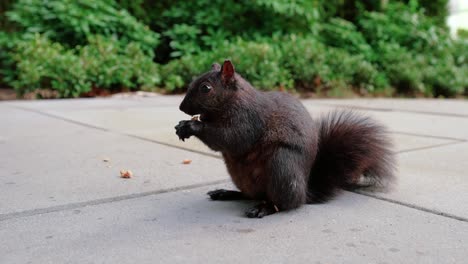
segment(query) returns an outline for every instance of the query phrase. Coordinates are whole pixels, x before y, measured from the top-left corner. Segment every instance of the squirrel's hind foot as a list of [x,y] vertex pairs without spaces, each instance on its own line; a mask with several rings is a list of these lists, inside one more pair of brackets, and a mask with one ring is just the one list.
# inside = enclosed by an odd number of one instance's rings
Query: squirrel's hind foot
[[262,218],[265,216],[273,214],[279,211],[277,207],[271,203],[267,202],[265,202],[260,204],[259,204],[249,209],[245,212],[245,215],[249,218]]

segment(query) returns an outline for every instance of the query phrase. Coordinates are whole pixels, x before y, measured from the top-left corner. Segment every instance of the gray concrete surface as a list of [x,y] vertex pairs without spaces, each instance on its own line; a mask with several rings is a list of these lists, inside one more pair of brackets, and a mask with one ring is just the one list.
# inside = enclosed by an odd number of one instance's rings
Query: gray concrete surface
[[468,224],[351,193],[346,193],[326,205],[308,205],[294,211],[259,220],[253,220],[242,217],[242,211],[248,207],[249,203],[218,202],[210,201],[202,194],[211,189],[224,185],[192,189],[188,192],[175,192],[51,213],[3,221],[0,234],[5,242],[0,247],[5,263],[25,263],[29,261],[43,263],[232,263],[432,263],[462,263],[466,257],[466,238]]
[[[177,110],[181,96],[158,96],[150,98],[122,97],[117,98],[41,101],[14,101],[0,102],[0,212],[0,263],[319,263],[466,263],[468,255],[468,181],[466,170],[468,155],[468,102],[457,100],[403,100],[399,99],[305,100],[304,104],[316,116],[337,107],[352,107],[371,115],[389,126],[399,158],[398,185],[389,193],[355,193],[345,192],[330,203],[318,205],[308,205],[293,211],[255,220],[243,218],[243,212],[251,203],[209,201],[205,194],[209,189],[231,186],[227,172],[220,157],[195,140],[179,142],[174,134],[173,126],[180,120],[189,118]],[[135,175],[127,180],[119,178],[119,169],[131,169]],[[192,159],[192,164],[181,164],[183,159]]]
[[[403,98],[397,99],[382,98],[370,99],[365,99],[358,98],[354,99],[323,99],[316,103],[320,105],[335,106],[344,106],[378,110],[382,111],[405,112],[423,113],[435,115],[462,116],[468,116],[468,109],[466,106],[466,101],[462,99],[456,100],[434,99],[426,99],[422,98],[416,99],[407,99]],[[313,103],[317,101],[313,100],[304,100],[307,105],[309,101]]]

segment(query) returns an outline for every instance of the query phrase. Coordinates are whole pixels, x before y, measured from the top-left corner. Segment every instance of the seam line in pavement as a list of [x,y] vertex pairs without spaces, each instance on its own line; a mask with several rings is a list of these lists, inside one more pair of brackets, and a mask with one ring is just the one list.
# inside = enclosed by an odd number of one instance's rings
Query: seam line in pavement
[[[7,104],[11,107],[27,111],[32,112],[46,116],[75,124],[84,126],[96,129],[107,132],[112,132],[117,134],[131,136],[136,138],[148,140],[142,137],[120,132],[114,131],[101,127],[82,122],[71,119],[57,115],[42,111],[12,104]],[[452,137],[440,136],[429,135],[416,133],[400,131],[390,131],[391,133],[407,135],[414,136],[430,138],[442,139],[462,141],[467,141],[464,139]],[[157,143],[170,146],[174,146],[166,143],[153,140],[149,140]],[[181,147],[176,146],[175,147],[188,150],[182,147]],[[206,154],[208,153],[203,153]]]
[[465,139],[451,137],[441,136],[436,136],[423,134],[407,132],[399,131],[390,131],[391,133],[398,134],[413,136],[428,138],[439,139],[451,140],[463,142],[467,140]]
[[216,158],[220,159],[222,158],[218,155],[205,152],[182,147],[168,143],[143,137],[140,136],[117,131],[89,124],[71,119],[41,111],[14,105],[10,105],[19,109],[35,113],[41,115],[67,122],[77,125],[83,126],[89,128],[96,129],[105,132],[114,133],[112,134],[130,137],[136,139],[154,143],[191,152],[207,156]]
[[468,118],[468,114],[446,113],[434,112],[428,111],[406,110],[403,109],[385,108],[370,107],[362,106],[351,105],[347,104],[343,105],[339,105],[330,103],[319,102],[315,102],[315,104],[321,105],[330,106],[341,108],[349,108],[367,110],[382,112],[395,112],[410,113],[426,115],[438,116],[442,116],[460,118]]
[[448,213],[433,209],[429,209],[424,207],[412,204],[405,203],[400,201],[388,198],[378,196],[376,194],[359,191],[351,191],[354,193],[374,198],[383,201],[403,206],[413,209],[425,212],[456,220],[464,222],[468,222],[468,218],[462,217]]
[[422,147],[414,148],[413,149],[401,150],[396,152],[397,154],[413,152],[422,150],[426,150],[436,148],[447,146],[451,145],[464,143],[466,141],[453,141],[451,142],[443,143],[439,144]]
[[[15,105],[9,105],[11,106],[20,109],[60,120],[78,125],[84,126],[90,128],[96,129],[101,131],[108,132],[133,138],[162,145],[187,151],[207,156],[216,158],[220,159],[222,158],[218,155],[205,152],[182,147],[168,143],[143,137],[141,136],[131,134],[112,130],[78,121],[60,116],[52,114],[38,110],[28,108]],[[404,150],[396,153],[403,153],[444,146],[453,144],[458,143],[466,142],[466,140],[457,138],[436,136],[405,132],[394,131],[390,131],[391,133],[398,134],[408,135],[421,137],[442,139],[451,140],[457,142],[451,142],[434,145],[412,149]]]
[[97,126],[92,125],[78,121],[66,118],[52,114],[45,112],[20,106],[10,104],[12,107],[26,111],[35,113],[41,115],[56,119],[57,119],[78,125],[84,126],[88,128],[91,128],[106,132],[111,132],[110,130]]
[[[221,160],[221,156],[214,154],[209,153],[188,148],[186,148],[156,140],[147,138],[140,136],[123,132],[116,131],[93,125],[70,119],[45,112],[27,108],[19,107],[20,109],[32,112],[52,118],[53,118],[79,125],[118,135],[122,135],[136,139],[154,143],[195,153],[202,155],[216,158]],[[429,146],[399,151],[395,153],[404,153],[422,150],[445,146],[454,144],[459,143],[466,142],[466,140],[455,138],[434,136],[426,135],[422,135],[415,133],[400,132],[396,131],[391,131],[391,133],[408,135],[421,137],[443,139],[448,140],[452,140],[452,142],[443,143]]]
[[4,221],[9,219],[13,219],[37,215],[67,210],[70,210],[84,207],[110,203],[115,202],[132,199],[140,198],[142,197],[160,194],[180,191],[187,190],[219,184],[229,182],[229,180],[217,180],[213,181],[189,185],[184,186],[165,189],[132,194],[112,197],[80,202],[61,205],[43,208],[28,210],[17,212],[2,214],[0,214],[0,221]]
[[[324,102],[314,101],[314,104],[322,105],[340,108],[351,108],[358,109],[375,111],[380,112],[394,112],[411,113],[427,115],[440,116],[446,116],[460,118],[468,118],[468,114],[448,113],[441,112],[423,111],[404,109],[398,109],[387,107],[383,107],[361,106],[350,104],[336,104]],[[179,104],[167,103],[168,104],[146,105],[139,105],[125,106],[119,107],[119,109],[126,108],[157,108],[173,106]],[[139,100],[139,98],[113,97],[111,100],[131,101],[135,101]],[[86,109],[71,109],[74,111],[78,111],[92,109],[102,109],[108,107],[92,106]],[[7,100],[6,104],[17,107],[23,107],[14,103],[9,103]],[[182,101],[183,97],[179,100]]]

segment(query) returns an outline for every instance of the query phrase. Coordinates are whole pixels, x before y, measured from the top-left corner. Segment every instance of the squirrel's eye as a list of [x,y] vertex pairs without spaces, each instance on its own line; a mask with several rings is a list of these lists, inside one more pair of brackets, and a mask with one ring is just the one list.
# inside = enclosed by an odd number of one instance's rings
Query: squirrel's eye
[[212,88],[211,86],[207,84],[203,84],[201,87],[201,92],[206,93],[208,93]]

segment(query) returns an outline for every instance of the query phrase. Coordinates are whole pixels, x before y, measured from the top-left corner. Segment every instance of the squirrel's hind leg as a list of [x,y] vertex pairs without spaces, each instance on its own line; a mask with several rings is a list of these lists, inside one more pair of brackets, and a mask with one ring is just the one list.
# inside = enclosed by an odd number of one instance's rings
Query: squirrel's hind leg
[[267,199],[273,204],[276,211],[285,211],[299,207],[306,202],[307,194],[307,173],[305,169],[307,166],[307,159],[300,149],[296,148],[285,148],[283,147],[276,150],[267,167],[270,178],[267,188]]
[[284,148],[278,148],[272,156],[266,168],[270,179],[267,188],[267,201],[264,202],[246,211],[246,216],[250,218],[261,218],[265,216],[273,214],[280,211],[285,211],[296,208],[305,203],[307,194],[307,188],[305,171],[301,169],[305,167],[304,163],[306,162],[301,152],[294,149]]

